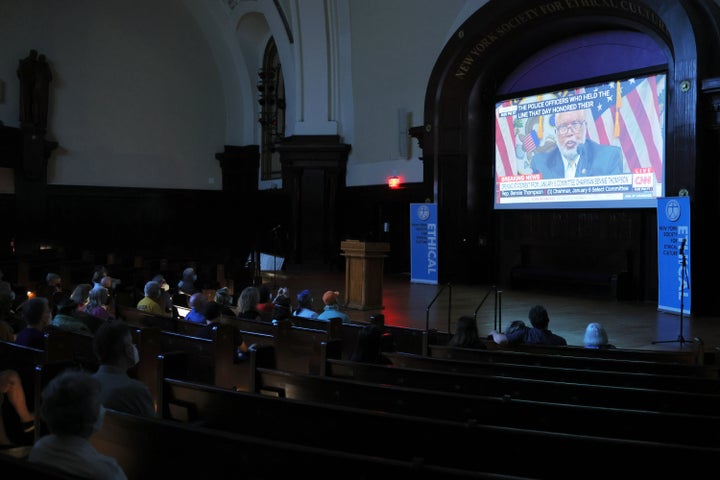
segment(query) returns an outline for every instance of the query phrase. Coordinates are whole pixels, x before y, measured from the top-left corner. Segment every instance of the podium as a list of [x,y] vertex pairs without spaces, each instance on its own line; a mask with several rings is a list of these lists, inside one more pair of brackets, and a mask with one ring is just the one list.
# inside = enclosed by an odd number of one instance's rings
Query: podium
[[388,254],[390,247],[389,243],[379,242],[363,242],[356,240],[346,240],[341,242],[342,255],[346,257],[345,289],[346,295],[346,306],[353,309],[366,310],[383,308],[382,301],[383,278],[384,272],[384,259]]

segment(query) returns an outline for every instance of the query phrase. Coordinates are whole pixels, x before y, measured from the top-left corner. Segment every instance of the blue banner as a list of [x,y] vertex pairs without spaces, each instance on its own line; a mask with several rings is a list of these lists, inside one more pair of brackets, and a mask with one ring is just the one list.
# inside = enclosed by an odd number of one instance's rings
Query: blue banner
[[438,254],[437,203],[412,203],[410,207],[410,236],[411,258],[411,283],[438,284]]
[[658,198],[657,213],[658,235],[658,309],[679,314],[682,310],[684,315],[689,315],[691,311],[690,268],[691,249],[690,234],[690,200],[688,196],[672,197]]

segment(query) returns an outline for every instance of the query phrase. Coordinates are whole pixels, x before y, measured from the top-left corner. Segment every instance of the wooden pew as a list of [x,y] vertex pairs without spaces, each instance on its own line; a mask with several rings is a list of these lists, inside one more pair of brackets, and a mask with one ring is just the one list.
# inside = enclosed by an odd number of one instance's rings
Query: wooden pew
[[[627,464],[642,465],[647,476],[660,475],[666,467],[661,465],[657,458],[674,458],[686,465],[696,463],[710,465],[720,450],[703,446],[682,445],[658,440],[642,441],[553,432],[453,420],[447,420],[376,411],[371,408],[350,407],[250,394],[169,379],[164,379],[162,411],[163,418],[192,423],[205,428],[242,433],[280,442],[291,441],[317,448],[330,448],[358,454],[402,461],[411,460],[421,464],[490,472],[500,475],[527,475],[536,478],[577,478],[578,471],[571,469],[558,469],[556,463],[544,461],[548,451],[557,451],[570,458],[581,458],[589,452],[601,452],[605,460],[596,468],[593,464],[593,475],[612,475]],[[338,431],[349,432],[339,439]],[[523,461],[516,461],[520,451]]]
[[[46,361],[46,354],[44,350],[27,347],[6,341],[0,341],[0,370],[13,370],[17,372],[21,380],[27,403],[30,410],[35,410],[34,400],[36,396],[36,392],[34,374],[35,366]],[[7,399],[3,399],[0,423],[0,427],[11,444],[20,445],[28,442],[27,436],[22,434],[21,421],[15,410],[11,408]]]
[[705,364],[704,344],[701,339],[695,337],[693,350],[663,350],[623,348],[601,349],[592,349],[576,345],[545,345],[523,344],[508,346],[499,345],[490,340],[483,341],[488,349],[507,351],[546,354],[568,355],[576,357],[604,358],[626,360],[635,360],[666,363],[677,363],[695,365],[701,365]]
[[714,415],[720,416],[720,394],[714,394],[607,385],[601,385],[578,382],[574,383],[492,375],[466,374],[404,368],[399,367],[329,359],[326,363],[326,375],[335,378],[342,378],[374,383],[475,395],[499,396],[504,398],[607,407],[683,413]]
[[50,325],[45,328],[45,350],[48,361],[65,361],[69,360],[73,362],[80,368],[93,372],[96,370],[99,364],[93,348],[93,335],[82,332],[72,331]]
[[[290,321],[297,326],[319,329],[327,329],[331,338],[342,338],[342,359],[349,359],[356,345],[358,333],[367,323],[352,322],[344,323],[337,319],[332,319],[328,321],[293,316]],[[395,348],[398,351],[420,354],[427,352],[427,346],[431,343],[439,343],[445,336],[433,329],[428,331],[409,327],[390,326],[380,322],[378,324],[384,332],[392,334]]]
[[[547,431],[563,433],[651,441],[673,442],[709,446],[720,446],[720,417],[716,416],[642,410],[553,403],[511,398],[461,394],[379,384],[295,373],[263,368],[255,368],[255,391],[292,399],[376,410],[432,418]],[[677,435],[686,431],[688,435]]]
[[720,382],[717,378],[699,377],[684,375],[670,375],[641,373],[622,371],[610,371],[535,365],[526,365],[519,363],[507,363],[453,360],[399,352],[389,352],[384,355],[391,359],[393,366],[412,369],[484,375],[493,375],[517,378],[524,378],[575,383],[582,383],[668,390],[703,393],[720,394]]
[[640,360],[620,359],[597,356],[578,356],[543,353],[536,353],[506,350],[487,350],[451,347],[443,345],[428,345],[430,357],[470,361],[510,363],[587,369],[594,370],[624,371],[672,375],[682,375],[718,378],[718,368],[714,366],[684,363],[660,362],[649,360]]
[[91,437],[91,443],[102,453],[116,458],[130,480],[160,478],[222,478],[234,472],[246,478],[260,479],[285,478],[300,476],[318,479],[413,478],[425,479],[450,478],[497,478],[497,476],[452,467],[440,467],[410,460],[404,461],[302,445],[298,443],[227,432],[160,419],[145,418],[108,410],[102,429]]
[[[159,359],[160,354],[172,359],[172,372],[175,377],[228,388],[247,385],[250,378],[250,369],[244,363],[238,360],[235,342],[234,327],[227,325],[220,325],[213,328],[213,336],[209,339],[185,335],[173,332],[163,331],[155,327],[149,327],[133,330],[140,357],[140,361],[137,367],[137,378],[148,386],[154,399],[157,401],[159,380],[163,374]],[[259,344],[272,344],[272,337],[246,332],[243,336],[248,340],[253,340]]]
[[[31,411],[38,412],[42,390],[50,379],[62,370],[69,368],[83,368],[75,362],[70,354],[62,356],[56,351],[49,355],[53,348],[43,350],[27,347],[10,342],[0,341],[0,370],[12,369],[18,372],[22,382],[27,404]],[[17,414],[5,416],[5,430],[12,441],[17,442],[21,440],[19,433],[20,420]],[[39,429],[35,430],[35,439],[39,438]],[[46,333],[45,344],[49,344],[49,338]]]
[[[267,334],[274,336],[275,356],[278,368],[289,371],[294,371],[302,373],[319,373],[324,359],[320,357],[321,343],[336,340],[327,329],[315,329],[295,326],[289,321],[282,321],[275,324],[257,320],[237,319],[232,322],[243,331]],[[341,342],[333,341],[331,357],[339,359]]]
[[[140,362],[128,371],[129,375],[138,379],[149,387],[152,397],[156,400],[159,368],[157,357],[161,354],[174,353],[174,374],[180,378],[226,387],[243,386],[247,385],[250,373],[248,368],[237,362],[233,331],[233,326],[221,325],[214,330],[212,339],[201,338],[163,330],[156,327],[131,328],[133,340],[138,349]],[[47,362],[71,361],[75,365],[91,372],[97,371],[99,364],[92,347],[93,336],[84,333],[68,331],[55,327],[48,327],[46,334],[46,350],[43,356]],[[246,339],[259,344],[268,343],[268,337],[247,332]]]
[[142,311],[133,306],[121,305],[116,305],[116,317],[123,320],[129,324],[138,328],[147,327],[156,327],[162,330],[175,332],[178,331],[178,322],[176,318],[157,315]]

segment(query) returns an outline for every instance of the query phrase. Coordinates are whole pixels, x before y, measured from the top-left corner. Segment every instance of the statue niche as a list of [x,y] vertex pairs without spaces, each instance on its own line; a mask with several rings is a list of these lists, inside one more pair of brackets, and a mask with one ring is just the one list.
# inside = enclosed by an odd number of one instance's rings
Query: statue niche
[[46,131],[49,99],[49,84],[52,79],[52,72],[45,56],[32,49],[27,57],[20,60],[17,72],[20,83],[20,103],[19,116],[21,127],[31,127],[43,133]]

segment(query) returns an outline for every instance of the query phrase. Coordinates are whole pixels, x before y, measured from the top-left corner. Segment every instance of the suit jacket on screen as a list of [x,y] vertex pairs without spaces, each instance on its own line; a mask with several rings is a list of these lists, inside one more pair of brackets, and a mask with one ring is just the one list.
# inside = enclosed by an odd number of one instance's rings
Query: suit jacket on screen
[[[623,160],[621,147],[599,144],[587,138],[584,145],[581,149],[580,159],[576,168],[576,177],[584,177],[623,174]],[[548,152],[541,152],[534,155],[532,159],[533,173],[541,173],[543,179],[558,178],[564,178],[564,164],[559,150],[557,147]]]

